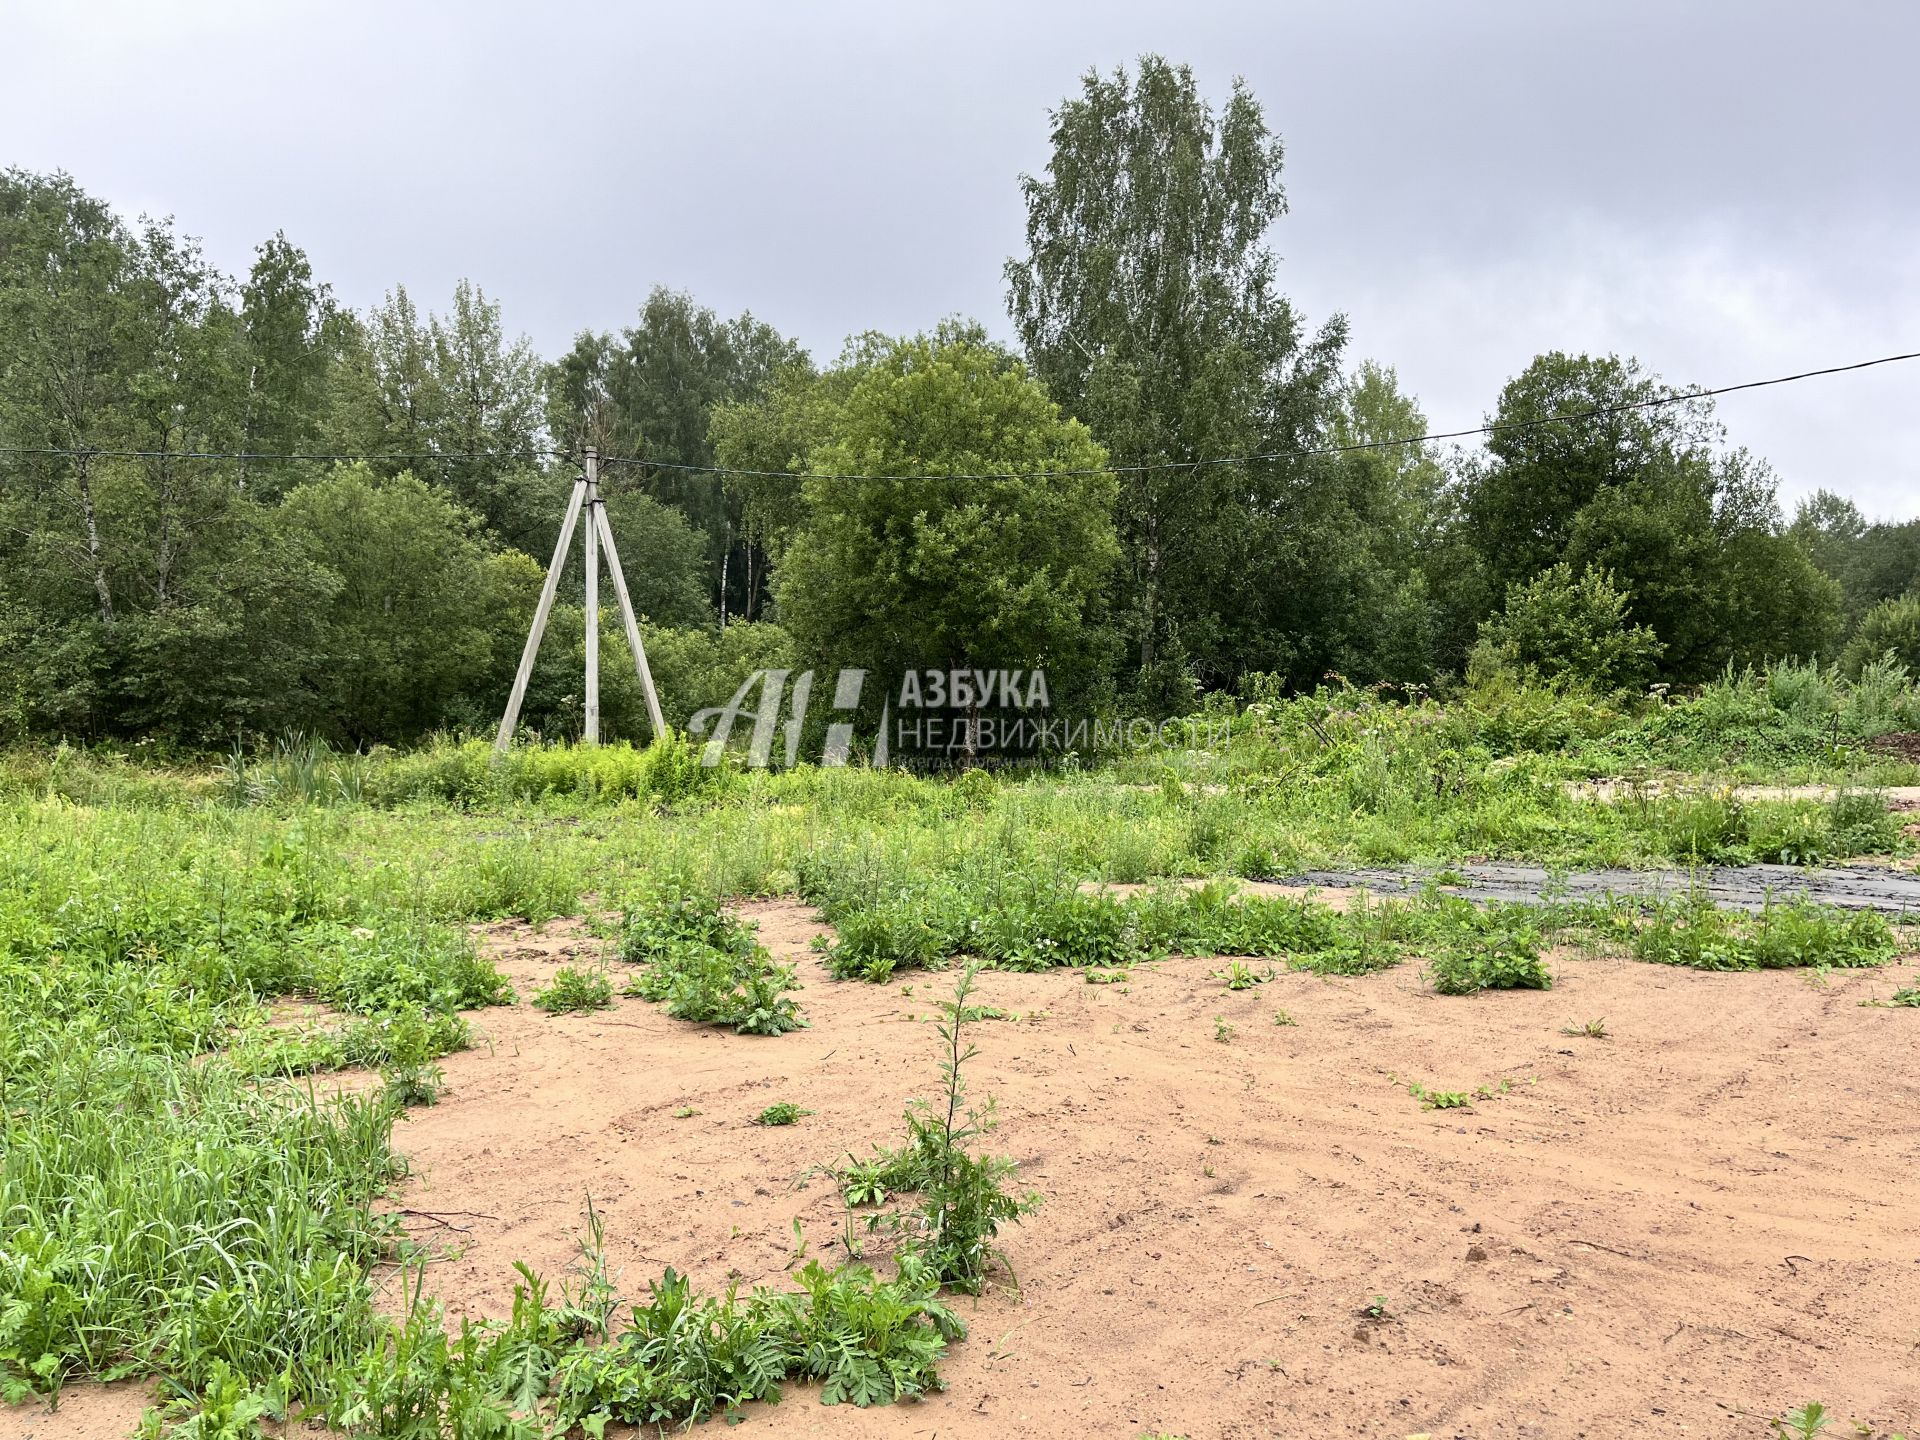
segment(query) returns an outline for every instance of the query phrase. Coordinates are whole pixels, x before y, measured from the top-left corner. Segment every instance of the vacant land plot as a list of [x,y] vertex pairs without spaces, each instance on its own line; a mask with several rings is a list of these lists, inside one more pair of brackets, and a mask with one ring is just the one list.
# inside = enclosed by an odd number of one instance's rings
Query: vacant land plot
[[[1293,973],[1233,992],[1210,960],[1171,957],[1097,986],[1070,972],[983,975],[973,1085],[998,1099],[1002,1148],[1045,1202],[1002,1237],[1011,1275],[958,1310],[972,1332],[942,1365],[950,1389],[909,1409],[823,1409],[805,1387],[743,1413],[750,1431],[806,1434],[1761,1435],[1765,1419],[1819,1395],[1843,1397],[1850,1413],[1890,1425],[1920,1413],[1920,1265],[1907,1195],[1920,1134],[1910,1011],[1862,1005],[1914,983],[1920,969],[1719,975],[1570,952],[1552,954],[1553,989],[1438,997],[1411,967],[1349,979]],[[606,1261],[629,1294],[670,1266],[706,1288],[784,1284],[799,1258],[877,1249],[823,1170],[894,1138],[901,1107],[937,1087],[931,1006],[951,977],[925,974],[885,986],[833,981],[808,947],[823,927],[804,903],[768,900],[745,907],[773,954],[798,966],[809,1029],[770,1040],[682,1024],[637,998],[591,1014],[550,1016],[529,1006],[474,1012],[484,1043],[445,1059],[446,1091],[395,1131],[414,1173],[395,1198],[409,1232],[438,1253],[425,1284],[455,1314],[508,1316],[516,1260],[557,1277],[577,1261],[589,1198],[606,1231]],[[485,926],[481,946],[524,996],[606,950],[578,921]],[[43,1440],[118,1433],[137,1416],[141,1396],[69,1394],[70,1421],[6,1414],[7,1429]],[[753,1123],[778,1101],[805,1112],[790,1126]]]
[[[1687,786],[1588,794],[1567,783],[1697,717],[1707,701],[1657,708],[1569,749],[1551,739],[1587,702],[1523,696],[1536,739],[1515,739],[1512,711],[1298,699],[1223,750],[1040,776],[705,770],[686,747],[527,747],[499,762],[471,743],[364,757],[290,748],[196,772],[64,752],[0,757],[0,1317],[0,1436],[92,1440],[177,1427],[183,1440],[252,1440],[263,1427],[424,1440],[516,1440],[721,1417],[755,1430],[867,1436],[1755,1436],[1814,1400],[1884,1440],[1920,1416],[1920,1257],[1906,1193],[1920,1145],[1920,973],[1904,899],[1917,837],[1886,787],[1914,777],[1810,728],[1742,728],[1745,770],[1708,763],[1723,731],[1700,728]],[[1739,780],[1826,785],[1818,794],[1742,795]],[[1314,891],[1302,873],[1368,883]]]

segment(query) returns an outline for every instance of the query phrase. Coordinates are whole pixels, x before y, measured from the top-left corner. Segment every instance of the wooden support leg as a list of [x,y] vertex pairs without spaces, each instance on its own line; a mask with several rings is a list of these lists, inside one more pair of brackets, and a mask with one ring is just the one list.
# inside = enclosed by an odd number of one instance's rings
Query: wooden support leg
[[607,519],[604,505],[594,505],[593,513],[599,532],[599,540],[606,554],[608,568],[621,611],[626,634],[646,703],[653,739],[663,738],[666,730],[660,706],[610,525]]
[[533,667],[556,594],[559,581],[581,511],[586,490],[586,483],[583,476],[575,482],[541,594],[495,743],[495,753],[504,753],[511,743]]

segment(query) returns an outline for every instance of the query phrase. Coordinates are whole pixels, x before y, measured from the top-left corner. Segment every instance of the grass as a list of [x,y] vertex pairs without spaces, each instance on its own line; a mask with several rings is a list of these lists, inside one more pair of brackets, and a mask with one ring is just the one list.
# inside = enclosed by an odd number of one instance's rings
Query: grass
[[[1548,986],[1547,949],[1572,938],[1655,963],[1719,970],[1877,966],[1900,948],[1884,920],[1787,901],[1741,916],[1691,894],[1654,906],[1477,907],[1442,893],[1336,909],[1316,899],[1239,894],[1237,883],[1334,863],[1455,865],[1472,855],[1570,865],[1814,859],[1912,851],[1872,787],[1920,776],[1863,748],[1872,734],[1920,725],[1915,686],[1883,668],[1850,683],[1811,668],[1777,667],[1665,704],[1498,691],[1435,701],[1344,689],[1248,707],[1224,749],[1098,764],[1090,773],[957,782],[851,769],[755,774],[691,765],[685,747],[523,747],[495,766],[484,743],[440,741],[406,754],[350,755],[297,738],[212,765],[158,767],[107,751],[0,753],[0,1389],[53,1394],[76,1377],[160,1377],[165,1423],[220,1437],[290,1414],[390,1435],[489,1434],[516,1440],[555,1425],[635,1418],[678,1424],[805,1378],[855,1403],[927,1394],[957,1325],[939,1294],[982,1286],[1004,1266],[1000,1238],[1025,1209],[1010,1162],[985,1150],[993,1110],[966,1097],[975,969],[1078,970],[1087,983],[1124,986],[1137,966],[1174,954],[1219,957],[1218,983],[1242,991],[1290,970],[1339,980],[1418,961],[1445,994]],[[705,1296],[663,1274],[620,1327],[605,1267],[558,1297],[523,1273],[511,1321],[470,1327],[431,1305],[406,1238],[376,1204],[406,1173],[392,1128],[406,1107],[438,1097],[441,1059],[472,1042],[468,1013],[515,999],[463,927],[582,914],[590,890],[596,913],[613,913],[621,982],[677,1019],[764,1037],[802,1026],[796,979],[729,906],[736,897],[801,892],[838,930],[823,959],[837,977],[870,980],[958,966],[962,987],[939,1007],[942,1085],[908,1115],[902,1144],[844,1166],[841,1190],[896,1247],[897,1270],[806,1268],[792,1292]],[[609,969],[566,967],[532,1000],[561,1014],[611,1003]],[[1642,788],[1610,803],[1568,789],[1570,779],[1689,770],[1685,794]],[[1811,779],[1841,784],[1832,801],[1741,801],[1734,782]],[[371,1274],[398,1262],[409,1290],[394,1314],[374,1307]],[[336,1095],[312,1076],[349,1067],[379,1071],[382,1086]],[[1423,1105],[1459,1109],[1475,1095],[1413,1086]],[[784,1101],[759,1118],[789,1124],[807,1113]],[[1920,1006],[1910,986],[1884,1004]],[[315,1017],[290,1027],[288,1000]]]
[[1877,914],[1816,905],[1802,900],[1769,901],[1761,912],[1751,916],[1719,909],[1700,891],[1652,908],[1646,916],[1628,923],[1629,941],[1634,956],[1650,962],[1708,970],[1750,970],[1823,967],[1840,968],[1872,967],[1887,963],[1898,955],[1899,944],[1890,924]]
[[621,957],[631,964],[644,967],[627,985],[627,993],[665,1004],[669,1015],[696,1023],[730,1026],[739,1034],[777,1035],[803,1028],[806,1023],[794,1001],[785,993],[798,987],[791,967],[776,963],[755,938],[752,928],[732,916],[716,898],[695,896],[677,888],[669,888],[628,908],[622,926]]
[[612,1007],[614,1003],[612,983],[605,967],[587,969],[565,966],[556,972],[550,985],[536,993],[532,1001],[535,1006],[555,1015],[574,1013],[590,1013]]

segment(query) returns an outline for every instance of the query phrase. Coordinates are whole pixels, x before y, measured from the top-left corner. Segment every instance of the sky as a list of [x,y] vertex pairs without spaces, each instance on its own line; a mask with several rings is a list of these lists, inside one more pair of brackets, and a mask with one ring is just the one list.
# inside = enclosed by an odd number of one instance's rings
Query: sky
[[[243,274],[259,241],[284,230],[346,303],[365,308],[402,283],[422,306],[444,308],[458,278],[471,277],[549,357],[582,329],[619,329],[656,284],[685,290],[726,315],[750,309],[830,361],[851,332],[914,332],[961,313],[1010,339],[1001,266],[1023,247],[1020,177],[1046,166],[1050,114],[1091,66],[1108,71],[1150,51],[1187,64],[1215,100],[1243,76],[1286,146],[1289,211],[1270,236],[1286,290],[1310,320],[1347,315],[1351,357],[1391,364],[1439,430],[1480,423],[1506,381],[1545,349],[1631,354],[1671,383],[1716,386],[1920,349],[1919,6],[1896,0],[1775,3],[1771,0],[1348,0],[1308,5],[1280,0],[675,3],[173,0],[0,0],[0,164],[62,171],[129,214],[170,215],[226,271]],[[1920,360],[1728,397],[1719,406],[1731,439],[1772,462],[1784,502],[1826,486],[1880,518],[1920,514]]]

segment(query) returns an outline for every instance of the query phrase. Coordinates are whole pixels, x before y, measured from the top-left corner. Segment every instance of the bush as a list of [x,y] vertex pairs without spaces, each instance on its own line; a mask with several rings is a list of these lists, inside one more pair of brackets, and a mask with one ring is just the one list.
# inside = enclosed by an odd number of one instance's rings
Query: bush
[[611,981],[605,971],[600,969],[588,970],[575,967],[562,967],[555,975],[551,985],[535,994],[532,1004],[555,1015],[569,1013],[588,1013],[612,1007],[613,1001]]
[[1802,899],[1767,904],[1758,915],[1744,916],[1716,908],[1702,890],[1656,906],[1645,921],[1635,926],[1630,940],[1634,954],[1644,961],[1723,971],[1829,966],[1846,968],[1878,966],[1893,959],[1898,949],[1891,927],[1881,916],[1869,911],[1852,912]]
[[1601,692],[1640,688],[1651,678],[1664,646],[1647,626],[1628,623],[1630,596],[1615,584],[1609,571],[1589,565],[1576,580],[1569,564],[1562,562],[1543,570],[1530,581],[1510,587],[1502,613],[1482,623],[1473,668],[1483,674],[1501,670],[1549,683],[1562,681]]
[[1429,966],[1434,988],[1443,995],[1462,995],[1489,989],[1551,989],[1552,978],[1539,953],[1540,937],[1531,912],[1525,907],[1490,907],[1484,912],[1469,913],[1456,908],[1465,902],[1448,901],[1430,912],[1444,937]]
[[1873,662],[1890,658],[1910,674],[1920,673],[1920,593],[1888,599],[1866,612],[1842,655],[1841,666],[1849,675],[1858,677]]
[[627,992],[657,1003],[664,1002],[671,1016],[697,1023],[732,1026],[740,1034],[779,1035],[807,1025],[794,1001],[784,993],[798,987],[792,967],[778,964],[755,938],[751,927],[725,911],[717,900],[669,890],[629,909],[624,923],[621,952],[626,961],[647,967],[627,985]]

